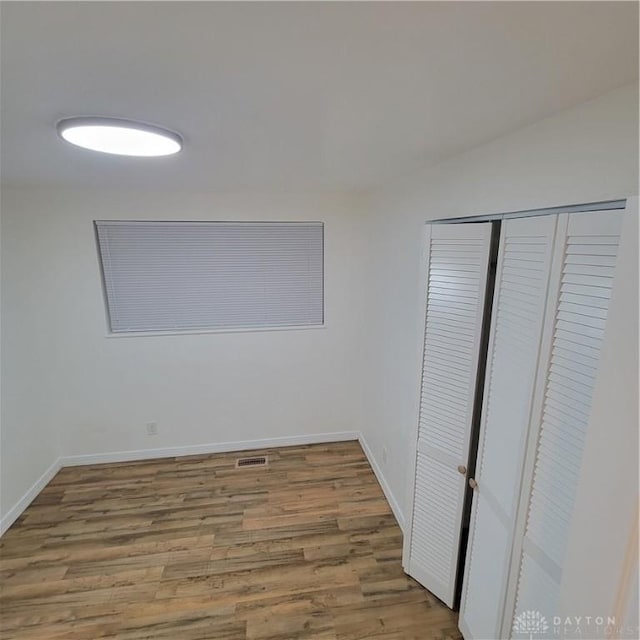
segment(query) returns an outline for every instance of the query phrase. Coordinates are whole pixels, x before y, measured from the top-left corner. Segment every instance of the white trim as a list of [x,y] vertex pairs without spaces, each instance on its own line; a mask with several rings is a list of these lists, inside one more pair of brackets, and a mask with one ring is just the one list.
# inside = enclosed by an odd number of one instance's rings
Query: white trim
[[405,536],[405,517],[384,475],[380,466],[374,456],[365,438],[363,433],[359,433],[358,440],[365,454],[377,480],[381,487],[386,499],[389,504],[401,530]]
[[525,217],[538,217],[546,215],[552,215],[601,211],[625,210],[628,198],[622,198],[620,199],[603,201],[573,205],[565,205],[517,211],[498,213],[474,215],[458,217],[438,219],[431,221],[436,224],[456,224],[474,222],[480,222],[500,220],[515,219]]
[[322,324],[308,325],[292,325],[280,326],[232,328],[216,329],[197,329],[175,330],[153,331],[130,331],[108,332],[104,335],[107,338],[155,337],[164,336],[199,335],[216,334],[270,332],[279,331],[292,331],[322,329],[327,329],[326,322]]
[[52,479],[62,467],[62,461],[59,457],[36,481],[7,513],[0,521],[0,536],[4,534]]
[[359,440],[359,433],[354,431],[287,436],[253,440],[202,444],[152,449],[107,452],[95,454],[84,454],[61,457],[62,466],[73,466],[102,463],[109,463],[155,459],[160,458],[241,451],[279,447],[294,446],[355,440]]

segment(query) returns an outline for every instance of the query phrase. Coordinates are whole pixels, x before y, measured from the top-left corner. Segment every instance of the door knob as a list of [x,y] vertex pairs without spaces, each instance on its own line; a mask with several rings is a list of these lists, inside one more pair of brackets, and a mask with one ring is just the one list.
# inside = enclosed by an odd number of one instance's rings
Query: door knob
[[475,490],[478,488],[478,484],[475,479],[471,478],[468,481],[469,486],[474,490]]
[[467,468],[463,465],[459,465],[457,468],[458,472],[463,475],[465,475],[467,471]]

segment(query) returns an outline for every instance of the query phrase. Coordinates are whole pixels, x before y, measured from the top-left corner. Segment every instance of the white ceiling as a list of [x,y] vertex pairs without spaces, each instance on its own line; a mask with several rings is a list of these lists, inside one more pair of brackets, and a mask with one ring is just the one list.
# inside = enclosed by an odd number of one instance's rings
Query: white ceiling
[[[2,2],[2,180],[7,183],[87,187],[219,190],[270,189],[364,189],[380,184],[419,165],[433,163],[638,78],[638,4],[634,2],[463,2],[372,3],[238,2]],[[56,138],[54,123],[71,115],[112,115],[159,123],[182,133],[187,143],[183,152],[168,159],[136,159],[108,156],[74,148]]]

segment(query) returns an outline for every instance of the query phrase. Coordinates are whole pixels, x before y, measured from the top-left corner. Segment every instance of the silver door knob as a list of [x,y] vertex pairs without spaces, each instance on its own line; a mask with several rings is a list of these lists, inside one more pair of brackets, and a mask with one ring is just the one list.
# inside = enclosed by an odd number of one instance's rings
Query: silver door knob
[[471,478],[468,481],[469,486],[474,490],[475,490],[478,488],[478,484],[475,479]]
[[467,468],[463,465],[459,465],[457,468],[458,472],[463,475],[465,475],[467,471]]

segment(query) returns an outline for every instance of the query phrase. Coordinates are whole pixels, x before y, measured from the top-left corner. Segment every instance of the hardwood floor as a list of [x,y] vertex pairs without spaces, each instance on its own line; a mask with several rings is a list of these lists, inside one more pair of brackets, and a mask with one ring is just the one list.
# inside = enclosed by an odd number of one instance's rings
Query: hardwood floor
[[[404,574],[401,567],[401,533],[358,443],[350,442],[249,452],[186,457],[62,469],[0,541],[0,637],[4,640],[156,639],[173,640],[359,639],[430,640],[460,639],[456,615]],[[235,469],[235,458],[256,453],[269,455],[268,469]]]

